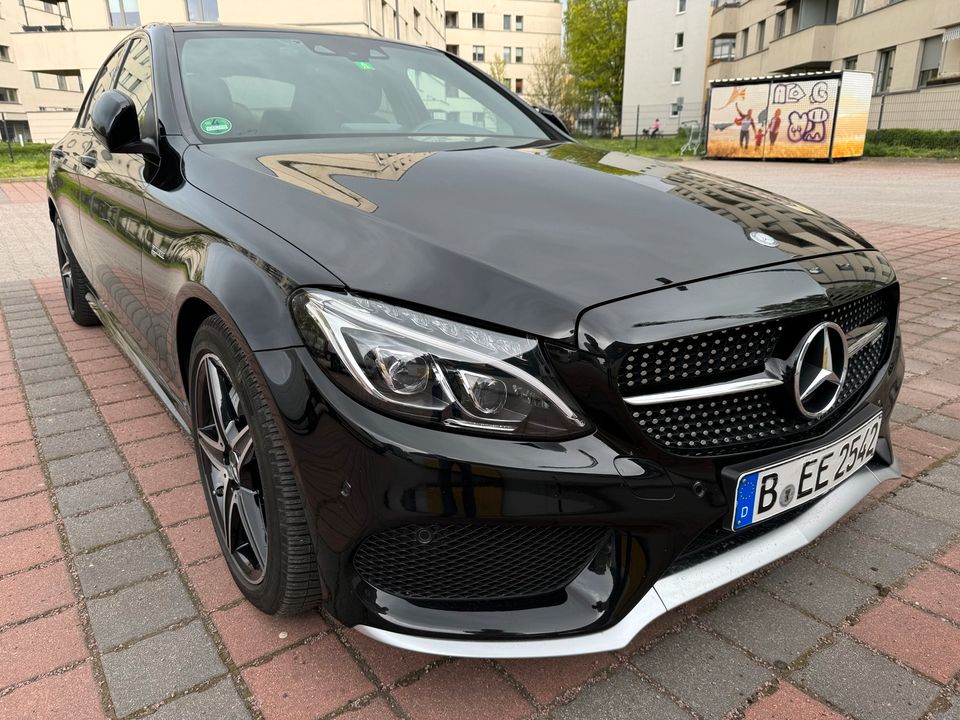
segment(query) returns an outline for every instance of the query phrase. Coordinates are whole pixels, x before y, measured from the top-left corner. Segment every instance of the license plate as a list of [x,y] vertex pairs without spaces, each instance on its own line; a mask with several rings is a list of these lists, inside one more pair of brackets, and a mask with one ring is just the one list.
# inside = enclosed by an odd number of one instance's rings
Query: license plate
[[870,460],[875,451],[883,415],[879,413],[869,421],[842,438],[824,447],[767,467],[742,474],[738,479],[732,529],[738,530],[765,520],[810,501],[830,491]]

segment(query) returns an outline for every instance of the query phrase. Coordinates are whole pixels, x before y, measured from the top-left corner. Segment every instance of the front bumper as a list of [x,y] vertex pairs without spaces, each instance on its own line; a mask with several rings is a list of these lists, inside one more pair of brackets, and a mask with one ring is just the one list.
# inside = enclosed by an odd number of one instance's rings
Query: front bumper
[[357,630],[377,640],[411,651],[450,656],[492,658],[525,658],[564,656],[616,650],[625,646],[645,627],[663,614],[767,565],[808,544],[834,524],[882,482],[900,476],[897,464],[874,463],[863,467],[827,496],[787,523],[731,549],[661,578],[652,587],[623,619],[608,628],[584,635],[543,639],[500,641],[422,637],[364,625],[357,626]]
[[[882,480],[898,476],[885,419],[876,458],[835,490],[757,537],[677,562],[693,540],[728,517],[730,492],[720,470],[734,459],[664,457],[637,447],[635,440],[599,429],[591,435],[560,442],[527,442],[473,437],[415,426],[383,416],[349,399],[326,377],[303,347],[259,352],[256,356],[283,420],[286,441],[300,485],[316,547],[327,607],[340,621],[389,644],[423,652],[482,657],[529,657],[577,654],[622,647],[649,622],[666,611],[759,568],[807,544],[848,511]],[[375,533],[413,523],[499,523],[548,526],[599,525],[611,529],[611,544],[599,567],[588,567],[562,591],[543,598],[476,602],[420,602],[392,595],[367,584],[354,568],[353,558],[364,539]],[[791,452],[824,445],[879,406],[888,419],[904,372],[898,337],[890,357],[846,419],[822,436],[791,446]],[[777,454],[767,451],[735,458],[766,465]]]

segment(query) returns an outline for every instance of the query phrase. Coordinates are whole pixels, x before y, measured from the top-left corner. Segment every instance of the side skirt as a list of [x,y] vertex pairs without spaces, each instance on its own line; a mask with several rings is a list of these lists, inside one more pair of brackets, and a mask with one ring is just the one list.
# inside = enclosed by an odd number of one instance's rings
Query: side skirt
[[186,432],[190,433],[191,429],[187,416],[187,408],[180,403],[156,371],[151,368],[152,363],[143,358],[137,351],[134,343],[112,313],[100,303],[98,298],[91,293],[87,293],[86,299],[97,316],[111,335],[115,342],[146,381],[149,387],[178,423]]

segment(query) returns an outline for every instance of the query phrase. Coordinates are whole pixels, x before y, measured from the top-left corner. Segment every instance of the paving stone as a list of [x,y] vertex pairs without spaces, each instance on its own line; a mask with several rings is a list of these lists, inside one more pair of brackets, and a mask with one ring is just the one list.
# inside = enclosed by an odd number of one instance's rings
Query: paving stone
[[910,423],[915,427],[931,433],[955,440],[960,440],[960,420],[935,413],[920,418]]
[[23,350],[30,350],[31,348],[44,347],[55,344],[62,349],[57,333],[51,328],[43,332],[36,332],[30,333],[23,330],[10,332],[11,342],[16,351]]
[[31,713],[30,718],[82,720],[104,720],[106,717],[102,709],[97,684],[93,676],[90,662],[86,662],[65,673],[51,675],[27,684],[0,698],[0,718],[23,718],[27,708],[32,708],[44,714]]
[[113,446],[112,440],[108,432],[102,427],[93,426],[93,427],[79,429],[57,435],[48,436],[40,440],[41,450],[47,462]]
[[589,686],[578,695],[575,700],[553,712],[550,717],[560,720],[580,720],[584,718],[601,718],[605,720],[637,720],[637,718],[657,718],[657,720],[690,720],[693,716],[680,708],[668,697],[658,691],[654,686],[626,668],[621,668],[608,679]]
[[[57,668],[82,659],[88,655],[88,650],[84,642],[79,617],[75,608],[69,608],[57,614],[12,627],[0,633],[0,688],[4,688],[51,671]],[[36,717],[28,714],[27,708],[20,708],[17,715],[0,715],[6,719]]]
[[104,654],[101,659],[107,683],[117,714],[121,716],[148,705],[158,702],[174,693],[187,689],[226,672],[214,645],[198,620],[184,627],[158,634],[122,650]]
[[93,553],[78,555],[76,559],[76,565],[82,590],[88,597],[141,580],[174,567],[171,557],[161,542],[158,534],[153,534],[109,546]]
[[22,359],[42,356],[53,355],[65,357],[63,348],[58,339],[54,339],[42,345],[26,346],[18,346],[14,348],[14,354],[18,362]]
[[933,485],[945,490],[955,493],[960,493],[960,467],[949,463],[946,463],[925,474],[921,479],[922,483]]
[[24,385],[29,385],[47,381],[77,376],[76,372],[72,366],[68,364],[56,364],[31,370],[25,370],[21,368],[21,380]]
[[682,698],[706,718],[720,719],[735,708],[744,705],[749,697],[773,676],[739,650],[698,628],[690,628],[680,633],[669,636],[643,654],[636,654],[630,659],[634,665],[660,683],[678,697]]
[[84,391],[49,397],[30,401],[29,405],[31,413],[34,417],[59,414],[69,411],[93,407],[90,397]]
[[770,664],[780,661],[788,664],[815,645],[819,638],[830,632],[830,627],[809,617],[787,605],[754,588],[749,588],[727,598],[714,609],[701,617],[704,622]]
[[842,529],[838,529],[826,536],[808,550],[811,555],[832,566],[871,584],[891,585],[908,574],[923,561],[920,558],[878,540]]
[[11,534],[0,537],[0,576],[29,568],[63,556],[60,541],[55,525],[51,523],[40,527]]
[[160,707],[158,711],[149,717],[153,720],[208,720],[213,717],[219,720],[244,720],[250,717],[250,713],[240,698],[232,682],[225,678],[208,689],[197,693],[192,693]]
[[64,526],[71,546],[76,553],[154,530],[156,526],[152,518],[142,503],[138,500],[121,505],[102,509],[83,515],[64,518]]
[[124,465],[118,453],[112,449],[104,449],[53,461],[48,463],[48,470],[51,482],[55,486],[82,481],[120,472],[124,470]]
[[157,579],[141,583],[108,596],[88,601],[88,607],[91,625],[101,653],[139,637],[145,636],[179,621],[196,616],[196,610],[182,582],[176,574],[169,574]]
[[889,502],[900,507],[922,514],[952,526],[960,528],[960,496],[922,483],[915,483],[914,485],[898,490],[895,496],[890,498]]
[[857,517],[848,527],[877,539],[881,539],[924,557],[932,555],[939,549],[948,544],[957,533],[957,529],[931,522],[886,503],[882,503]]
[[74,368],[68,357],[62,351],[53,353],[37,355],[28,357],[17,356],[17,363],[21,373],[33,370],[57,366],[61,367]]
[[844,720],[842,716],[831,709],[802,692],[789,683],[781,681],[777,690],[770,695],[765,695],[745,710],[744,720]]
[[66,395],[70,393],[81,392],[85,391],[85,387],[78,377],[74,376],[25,385],[25,390],[28,401],[33,401],[56,396]]
[[937,686],[846,638],[839,638],[835,644],[812,655],[806,667],[794,674],[799,683],[855,717],[873,720],[902,720],[921,717],[940,691]]
[[819,565],[808,558],[795,557],[759,580],[759,585],[769,590],[784,600],[801,608],[832,625],[837,625],[876,594],[875,588],[848,577],[832,569]]
[[55,415],[50,415],[34,419],[35,433],[38,438],[42,438],[84,428],[100,426],[101,421],[92,407],[67,412]]
[[949,697],[950,707],[942,713],[935,713],[931,716],[931,720],[960,720],[960,695],[950,695]]
[[73,485],[63,486],[56,489],[55,493],[59,509],[62,515],[69,516],[114,505],[138,498],[137,489],[128,474],[123,472]]

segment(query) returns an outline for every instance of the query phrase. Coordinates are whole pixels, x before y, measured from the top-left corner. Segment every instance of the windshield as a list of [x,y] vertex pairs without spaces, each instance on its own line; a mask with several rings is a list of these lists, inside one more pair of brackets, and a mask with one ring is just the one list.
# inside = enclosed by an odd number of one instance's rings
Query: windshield
[[196,132],[204,142],[280,138],[338,138],[371,139],[403,136],[419,142],[502,145],[548,139],[544,131],[526,114],[494,88],[440,52],[371,39],[332,35],[282,32],[180,33],[179,43],[181,76],[189,115]]

